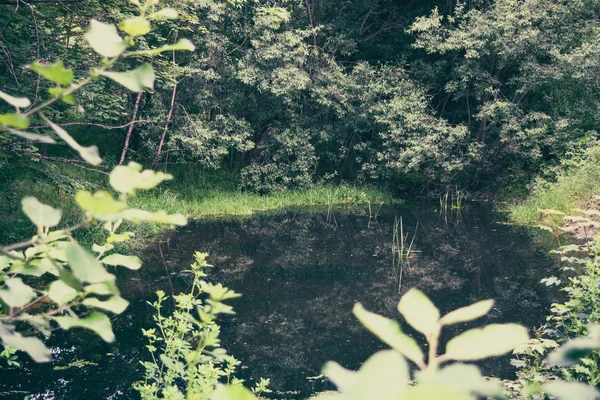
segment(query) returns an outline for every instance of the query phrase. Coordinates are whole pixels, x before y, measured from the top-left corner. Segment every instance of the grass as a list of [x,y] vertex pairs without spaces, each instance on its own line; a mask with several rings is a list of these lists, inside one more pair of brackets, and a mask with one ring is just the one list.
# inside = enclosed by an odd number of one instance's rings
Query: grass
[[597,154],[599,150],[595,149],[588,152],[587,159],[559,174],[555,182],[537,181],[533,186],[532,192],[522,203],[509,206],[509,211],[513,222],[526,225],[535,224],[541,216],[540,209],[550,209],[567,213],[574,208],[584,208],[586,203],[595,196],[600,195],[600,158]]
[[172,188],[162,189],[141,193],[131,200],[135,207],[153,210],[165,210],[169,212],[180,212],[192,219],[196,219],[208,216],[227,215],[250,215],[255,212],[297,206],[357,205],[361,204],[394,202],[393,197],[387,193],[374,187],[368,186],[356,186],[345,184],[337,185],[321,185],[304,190],[277,192],[264,195],[249,192],[235,191],[224,191],[189,188],[183,190],[176,186]]
[[[130,206],[151,211],[164,210],[169,213],[181,213],[192,219],[219,216],[238,216],[251,215],[256,212],[298,206],[321,206],[377,204],[397,202],[390,193],[372,186],[358,186],[342,183],[338,184],[318,185],[306,190],[276,192],[265,195],[237,190],[236,175],[222,172],[205,172],[190,168],[177,168],[172,171],[175,179],[149,191],[141,191],[134,197],[130,198]],[[28,238],[34,234],[34,230],[20,210],[20,199],[25,196],[35,196],[41,201],[64,211],[63,226],[70,226],[80,221],[84,216],[74,201],[74,194],[79,187],[93,191],[108,188],[108,179],[104,176],[87,172],[70,166],[53,166],[52,179],[48,180],[48,175],[37,170],[27,172],[23,171],[4,171],[10,179],[6,179],[7,184],[0,188],[0,244],[4,245]],[[125,228],[135,233],[138,243],[165,230],[166,226],[155,224],[127,224]],[[79,231],[76,238],[86,245],[103,240],[98,236],[105,234],[99,226]]]

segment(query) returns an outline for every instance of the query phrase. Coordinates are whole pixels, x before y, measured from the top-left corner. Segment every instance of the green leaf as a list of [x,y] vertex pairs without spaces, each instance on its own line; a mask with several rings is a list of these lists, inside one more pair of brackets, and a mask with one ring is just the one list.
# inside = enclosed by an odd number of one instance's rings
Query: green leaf
[[403,296],[398,304],[398,310],[413,328],[428,337],[432,333],[439,329],[438,321],[440,317],[439,311],[431,301],[420,291],[414,288],[410,290]]
[[114,168],[110,175],[110,184],[118,192],[126,194],[135,194],[136,190],[141,189],[150,189],[155,187],[164,181],[173,179],[173,175],[153,171],[149,169],[142,171],[142,167],[139,163],[131,162],[126,166],[118,166]]
[[74,77],[73,71],[69,69],[65,69],[62,61],[58,61],[57,63],[53,64],[40,64],[37,61],[29,65],[30,68],[45,78],[51,81],[60,85],[66,86],[70,84]]
[[25,108],[30,106],[31,104],[30,100],[26,98],[20,98],[14,97],[2,91],[0,91],[0,98],[2,99],[11,105],[18,108]]
[[153,20],[168,19],[174,19],[178,18],[178,13],[175,9],[171,8],[165,8],[158,11],[151,14],[150,14],[149,18]]
[[85,328],[93,331],[98,334],[101,338],[107,342],[114,342],[115,338],[111,325],[110,319],[105,314],[98,312],[92,312],[87,318],[63,317],[54,317],[54,320],[65,330],[78,327]]
[[57,142],[51,137],[46,135],[42,135],[34,133],[17,130],[18,129],[7,128],[7,131],[14,135],[15,135],[33,142],[43,143],[50,144],[54,144]]
[[5,114],[0,114],[0,126],[3,125],[16,128],[25,129],[29,127],[29,118],[23,114],[15,113],[9,113]]
[[123,219],[131,221],[135,223],[146,222],[154,222],[159,223],[172,224],[180,226],[183,226],[187,224],[187,218],[181,214],[177,214],[169,215],[164,211],[160,211],[152,213],[144,210],[134,209],[129,209],[124,211],[123,211],[121,215]]
[[115,277],[107,272],[99,261],[92,255],[75,242],[70,242],[66,250],[66,254],[69,265],[70,265],[74,275],[79,281],[91,283],[99,283],[107,281],[114,281]]
[[118,266],[122,266],[132,270],[137,270],[141,267],[142,263],[141,259],[136,256],[127,256],[119,254],[112,254],[101,260],[105,265]]
[[47,362],[51,361],[51,354],[48,348],[47,349],[43,342],[35,337],[25,337],[15,331],[15,327],[13,326],[0,323],[0,339],[2,339],[2,344],[6,347],[17,349],[26,352],[35,362]]
[[155,74],[152,66],[146,63],[135,69],[124,72],[116,72],[106,71],[100,72],[100,74],[109,78],[120,84],[133,92],[143,92],[146,88],[153,89],[154,86]]
[[459,363],[455,363],[444,368],[436,370],[431,373],[429,371],[419,372],[416,374],[419,384],[426,386],[439,386],[449,388],[461,392],[469,392],[485,398],[496,398],[502,395],[503,389],[500,380],[489,380],[483,377],[479,369],[473,365]]
[[72,148],[77,151],[82,158],[87,162],[95,166],[100,164],[102,160],[99,155],[98,148],[97,146],[84,147],[78,144],[64,129],[50,121],[46,119],[46,121],[58,136],[68,144]]
[[323,374],[327,376],[328,379],[336,385],[340,392],[348,394],[351,394],[355,386],[358,379],[358,375],[357,372],[351,371],[344,368],[336,362],[330,361],[324,365],[323,370]]
[[171,51],[194,51],[195,47],[192,42],[187,39],[180,39],[174,44],[164,45],[156,48],[145,50],[136,51],[135,54],[140,55],[154,56],[164,52]]
[[441,325],[449,325],[464,322],[470,321],[478,318],[488,313],[494,304],[494,300],[485,300],[473,304],[469,306],[457,309],[447,314],[443,317],[439,321]]
[[101,283],[93,284],[89,285],[84,288],[85,293],[91,293],[99,295],[112,295],[110,294],[118,295],[119,291],[117,287],[114,282],[103,282]]
[[22,209],[25,214],[31,221],[35,225],[39,227],[53,227],[59,224],[62,217],[62,211],[40,202],[34,197],[26,197],[22,199]]
[[118,56],[124,51],[127,46],[123,39],[118,35],[116,27],[111,24],[105,24],[94,19],[92,19],[89,27],[85,35],[86,39],[90,45],[96,52],[104,57],[110,58]]
[[5,278],[4,282],[5,286],[4,288],[0,289],[0,299],[11,308],[16,308],[21,307],[27,304],[36,297],[35,291],[29,286],[22,282],[21,278]]
[[116,214],[127,208],[127,204],[124,202],[115,200],[111,194],[105,191],[99,191],[93,194],[88,191],[83,190],[79,190],[75,196],[75,200],[82,209],[95,215],[98,214]]
[[594,387],[590,385],[579,382],[551,382],[543,385],[543,389],[545,392],[562,400],[592,400],[600,397],[600,392]]
[[116,314],[121,314],[129,306],[129,302],[119,296],[112,296],[111,298],[105,301],[102,301],[96,298],[91,297],[84,300],[82,304],[91,307],[100,308],[112,312]]
[[381,340],[413,362],[418,365],[424,365],[423,354],[417,343],[413,338],[402,332],[398,322],[368,311],[358,302],[353,309],[353,313],[361,323],[364,326],[373,333]]
[[376,353],[365,362],[358,372],[358,378],[355,385],[352,390],[352,400],[370,400],[374,399],[383,400],[392,400],[401,399],[408,388],[409,376],[408,367],[403,357],[395,351],[391,350],[384,350]]
[[187,39],[180,39],[174,44],[168,45],[164,45],[155,50],[159,51],[157,52],[174,51],[172,50],[179,51],[194,51],[195,47],[192,42]]
[[590,354],[594,350],[600,348],[600,344],[598,340],[591,338],[585,338],[582,337],[578,338],[572,339],[550,354],[546,360],[546,364],[550,366],[571,366],[577,363],[583,357]]
[[75,105],[76,104],[74,96],[71,94],[64,94],[67,93],[67,89],[58,87],[52,87],[48,89],[49,94],[60,99],[67,104],[71,105]]
[[121,30],[130,35],[135,36],[139,36],[144,35],[150,32],[151,28],[150,22],[146,18],[139,16],[136,17],[128,18],[122,22],[119,26]]
[[48,295],[52,301],[59,305],[67,304],[78,296],[78,292],[74,289],[61,280],[56,280],[49,285]]
[[58,276],[58,269],[54,266],[50,260],[46,258],[41,259],[33,260],[27,263],[21,262],[13,264],[10,270],[10,274],[16,274],[32,276],[40,277],[46,273],[49,273],[53,275]]
[[211,400],[256,400],[256,398],[251,391],[244,387],[240,385],[226,385],[219,384],[216,389],[213,393]]
[[462,392],[440,386],[422,386],[418,386],[410,387],[402,400],[473,400],[477,400],[476,397],[466,392]]
[[482,328],[474,329],[467,331],[452,339],[448,342],[446,350],[446,355],[449,359],[458,360],[474,360],[503,355],[529,339],[528,330],[524,327],[517,324],[493,324]]

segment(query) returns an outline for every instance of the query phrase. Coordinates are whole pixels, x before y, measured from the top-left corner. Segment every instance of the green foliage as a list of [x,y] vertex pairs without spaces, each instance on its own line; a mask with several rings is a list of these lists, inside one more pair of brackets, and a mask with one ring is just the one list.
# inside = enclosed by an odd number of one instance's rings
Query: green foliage
[[[157,300],[151,304],[156,311],[155,320],[157,328],[143,329],[143,333],[148,341],[147,347],[152,357],[152,361],[141,362],[145,370],[143,383],[138,383],[134,386],[143,399],[240,399],[255,399],[251,392],[241,386],[243,381],[232,377],[240,362],[220,347],[220,328],[216,321],[219,314],[233,314],[232,307],[222,302],[241,296],[220,284],[215,285],[204,280],[207,275],[204,270],[209,267],[206,260],[208,254],[195,252],[195,261],[188,272],[193,274],[193,281],[189,292],[174,296],[175,308],[171,316],[164,316],[163,303],[168,297],[161,291],[157,291]],[[253,391],[258,395],[267,391],[268,380],[262,379]],[[232,386],[218,385],[223,380]]]
[[[388,399],[392,400],[407,399],[415,400],[448,399],[505,398],[500,380],[484,378],[476,366],[459,362],[441,367],[444,363],[454,360],[458,361],[473,360],[501,355],[513,349],[518,353],[523,348],[533,348],[533,342],[528,337],[527,328],[514,324],[496,324],[467,331],[447,342],[445,354],[437,355],[440,333],[443,326],[470,321],[485,315],[493,305],[493,300],[486,300],[451,312],[440,318],[440,312],[423,293],[412,288],[399,300],[398,309],[410,326],[424,335],[428,341],[429,355],[426,364],[422,352],[414,339],[402,332],[397,322],[367,311],[358,302],[354,309],[354,313],[363,325],[393,349],[380,351],[369,358],[358,371],[349,371],[334,362],[326,363],[323,373],[339,388],[337,393],[327,392],[310,399]],[[600,392],[592,386],[578,382],[556,381],[545,383],[539,381],[525,387],[523,396],[539,396],[545,393],[563,399],[592,399],[600,397]],[[592,327],[593,333],[589,338],[570,340],[547,359],[558,365],[573,365],[573,359],[581,359],[582,354],[600,348],[598,327]],[[414,375],[415,384],[409,384],[410,378],[407,360],[414,362],[418,368]]]
[[[64,212],[41,202],[34,197],[25,197],[22,201],[22,211],[37,228],[37,233],[32,239],[1,248],[3,255],[0,259],[0,307],[0,339],[5,347],[27,352],[36,362],[50,361],[50,352],[36,335],[24,336],[21,332],[37,331],[47,337],[51,335],[54,323],[66,330],[73,328],[85,328],[93,331],[106,341],[111,343],[115,339],[109,318],[103,313],[94,309],[106,310],[117,314],[123,312],[129,303],[121,297],[115,282],[115,276],[107,271],[105,265],[120,265],[137,270],[142,262],[136,257],[111,254],[102,259],[93,255],[74,240],[71,233],[81,227],[104,222],[103,228],[109,233],[105,243],[93,247],[101,256],[113,249],[112,242],[127,240],[130,234],[117,231],[124,221],[140,222],[145,221],[182,225],[187,221],[181,214],[169,215],[163,211],[155,212],[130,208],[127,204],[128,195],[133,196],[138,189],[152,189],[170,176],[149,170],[141,172],[141,166],[133,162],[127,166],[117,167],[110,175],[110,184],[119,194],[119,200],[115,201],[110,193],[103,191],[92,193],[80,190],[76,197],[78,204],[85,212],[85,219],[72,227],[58,228]],[[90,164],[97,165],[102,162],[96,146],[83,147],[62,128],[48,119],[42,112],[59,99],[69,100],[75,92],[104,73],[115,79],[109,69],[133,41],[132,36],[123,41],[113,24],[104,24],[93,20],[85,36],[91,47],[101,55],[113,59],[105,61],[102,67],[92,70],[87,77],[71,85],[75,74],[65,68],[61,61],[51,65],[36,62],[29,66],[41,76],[56,84],[59,90],[53,91],[54,97],[21,113],[20,108],[29,106],[30,102],[24,98],[15,98],[2,92],[2,99],[15,107],[17,112],[0,115],[1,130],[21,137],[38,139],[39,135],[14,130],[9,127],[27,128],[32,117],[40,117],[69,146]],[[130,76],[136,79],[145,87],[151,87],[150,79],[154,81],[154,72],[148,64],[130,72],[124,72],[117,81],[131,87]],[[140,13],[137,22],[146,20],[145,14],[153,9],[157,2],[149,1],[138,5]],[[80,316],[82,312],[92,312],[86,316]]]
[[[540,331],[537,338],[514,351],[516,358],[511,362],[520,369],[519,376],[523,381],[538,384],[551,381],[557,377],[569,382],[582,382],[597,386],[600,381],[600,371],[598,367],[600,360],[599,342],[600,334],[600,301],[598,285],[600,274],[600,238],[590,238],[589,234],[595,231],[597,223],[589,218],[596,218],[597,212],[593,210],[579,211],[586,216],[566,216],[562,213],[563,224],[561,229],[569,233],[585,238],[584,244],[574,244],[562,246],[554,252],[560,256],[563,266],[563,275],[568,278],[568,283],[560,289],[566,294],[566,302],[552,304],[551,310],[552,314],[547,317],[547,322]],[[569,393],[568,388],[561,383],[551,387],[543,387],[547,393],[566,398],[594,398],[599,395],[583,385]],[[562,279],[552,277],[541,280],[548,286],[561,284]],[[559,344],[563,344],[558,350]]]
[[[332,397],[328,394],[322,398],[357,399],[421,399],[442,398],[471,399],[475,396],[486,396],[499,397],[502,393],[499,381],[484,379],[475,365],[455,363],[442,368],[442,364],[452,360],[474,360],[503,354],[528,340],[528,333],[524,327],[514,324],[490,325],[481,329],[472,329],[448,341],[445,354],[438,355],[438,345],[442,328],[446,325],[473,320],[486,314],[494,303],[490,299],[454,311],[441,318],[439,311],[423,293],[415,289],[410,289],[401,299],[397,308],[410,326],[425,336],[429,347],[429,355],[426,363],[422,352],[413,338],[403,333],[397,322],[367,311],[358,303],[354,309],[354,313],[363,325],[393,349],[381,351],[372,356],[357,372],[348,371],[336,363],[330,362],[324,368],[324,372],[338,387],[340,394]],[[409,370],[405,358],[415,363],[419,369],[415,374],[417,386],[409,386]]]
[[549,209],[568,214],[573,208],[586,208],[586,203],[600,194],[600,170],[599,166],[600,156],[600,147],[595,144],[583,151],[576,151],[563,161],[564,167],[557,172],[555,180],[538,179],[532,186],[531,193],[522,204],[511,205],[509,209],[513,221],[523,224],[532,224],[545,223],[548,215],[538,211]]
[[[94,250],[102,255],[114,248],[110,243],[111,239],[121,235],[117,230],[124,220],[135,219],[132,214],[142,211],[128,208],[126,192],[121,194],[122,207],[117,210],[112,208],[113,198],[106,192],[100,192],[89,196],[94,199],[93,206],[81,200],[80,204],[87,213],[86,219],[73,227],[51,230],[60,224],[62,212],[38,201],[32,197],[25,198],[22,203],[23,211],[37,228],[37,234],[31,240],[2,248],[4,255],[0,257],[3,286],[0,290],[0,303],[3,309],[0,318],[0,338],[5,346],[26,352],[37,362],[50,361],[50,354],[41,340],[34,336],[25,337],[15,330],[15,323],[26,324],[28,332],[33,327],[48,337],[51,333],[51,323],[56,323],[64,329],[79,327],[90,329],[109,342],[114,340],[110,321],[105,314],[94,310],[88,317],[79,317],[76,310],[99,309],[118,314],[124,311],[128,304],[121,296],[115,282],[115,276],[107,271],[105,265],[121,266],[136,269],[141,266],[140,258],[113,253],[100,259],[74,241],[71,232],[80,227],[105,221],[104,228],[109,235],[105,243],[101,245],[94,245]],[[150,217],[145,219],[185,223],[183,216],[172,216],[145,211]],[[159,184],[162,179],[156,179],[153,172],[145,171],[144,175],[150,179],[137,181],[138,187],[149,189]],[[36,305],[47,297],[51,301],[40,311]],[[116,170],[110,177],[118,176],[120,171]],[[110,213],[98,212],[108,209]],[[26,284],[21,277],[26,278]]]

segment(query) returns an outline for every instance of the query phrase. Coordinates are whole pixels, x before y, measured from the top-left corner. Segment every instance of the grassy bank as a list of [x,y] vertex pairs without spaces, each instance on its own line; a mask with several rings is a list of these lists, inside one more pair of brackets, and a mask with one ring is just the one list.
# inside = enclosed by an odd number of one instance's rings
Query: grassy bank
[[[154,190],[138,192],[136,196],[130,199],[131,206],[152,211],[164,210],[169,213],[182,213],[190,219],[197,219],[209,216],[230,215],[250,215],[258,211],[270,210],[296,206],[323,206],[375,204],[397,202],[389,192],[372,186],[359,186],[342,183],[317,185],[305,190],[278,192],[262,195],[237,189],[236,175],[226,173],[208,173],[192,169],[179,168],[172,171],[175,179],[161,185]],[[70,166],[43,166],[43,168],[29,171],[19,171],[19,177],[10,181],[0,188],[0,244],[6,245],[30,237],[36,232],[20,210],[20,199],[25,196],[35,196],[41,201],[64,211],[63,223],[65,227],[75,224],[83,218],[82,212],[74,201],[74,195],[78,189],[96,190],[108,189],[108,178],[102,175],[86,172]],[[138,239],[150,237],[164,230],[165,225],[151,224],[134,225],[130,223],[127,228],[135,233]],[[84,243],[92,243],[104,232],[98,227],[78,231],[78,239]],[[56,179],[49,181],[48,175]]]
[[539,209],[551,209],[567,213],[572,208],[585,208],[587,202],[595,196],[600,195],[600,146],[588,150],[583,157],[570,165],[558,174],[555,181],[551,182],[539,180],[534,183],[530,194],[523,202],[509,206],[510,215],[513,222],[520,224],[535,224],[541,215]]

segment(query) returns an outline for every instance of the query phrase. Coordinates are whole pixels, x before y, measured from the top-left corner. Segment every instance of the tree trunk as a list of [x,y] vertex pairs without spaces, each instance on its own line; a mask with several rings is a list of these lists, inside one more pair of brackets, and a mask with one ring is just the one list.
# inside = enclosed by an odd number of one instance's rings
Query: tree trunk
[[[178,83],[175,79],[175,83],[173,88],[169,112],[167,118],[161,137],[155,158],[153,162],[153,166],[157,165],[160,160],[160,158],[166,135],[170,123],[173,115],[174,108],[177,89]],[[172,62],[174,66],[176,65],[175,56],[175,52],[173,49],[172,56]],[[174,43],[176,43],[178,36],[178,32],[175,33]]]
[[137,115],[143,92],[139,92],[136,100],[133,113],[132,122],[129,127],[126,137],[121,156],[119,163],[119,165],[123,165],[129,145],[132,134],[134,128]]
[[155,165],[159,162],[167,131],[172,118],[174,108],[178,82],[176,82],[173,88],[171,100],[170,109],[167,118],[160,140],[157,152],[154,160],[152,165]]

